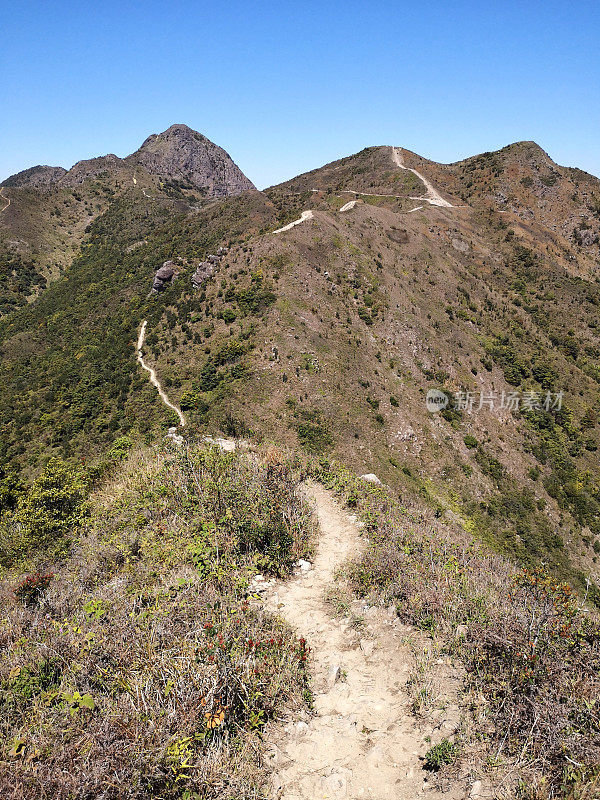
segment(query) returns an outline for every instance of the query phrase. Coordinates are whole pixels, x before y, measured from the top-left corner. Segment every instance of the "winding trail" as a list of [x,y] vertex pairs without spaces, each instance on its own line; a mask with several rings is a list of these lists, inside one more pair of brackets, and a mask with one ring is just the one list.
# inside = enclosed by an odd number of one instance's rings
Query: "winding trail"
[[[457,800],[464,797],[464,786],[457,782],[444,794],[434,788],[422,768],[422,755],[445,734],[425,722],[420,729],[410,711],[411,700],[405,687],[414,665],[413,657],[404,640],[411,630],[399,624],[393,610],[369,609],[365,627],[359,634],[346,619],[334,619],[323,597],[337,570],[347,558],[358,554],[363,546],[355,517],[345,512],[325,489],[318,485],[309,484],[304,487],[304,494],[315,507],[320,530],[320,541],[313,569],[286,583],[279,583],[266,599],[267,605],[286,619],[307,641],[312,650],[310,663],[313,680],[315,714],[295,723],[280,724],[271,736],[272,746],[268,756],[273,774],[271,792],[272,800],[314,800],[344,798],[355,800],[413,800],[425,792],[433,800]],[[454,728],[457,724],[458,708],[447,704],[442,719]]]
[[[401,169],[410,171],[423,183],[427,193],[423,196],[409,197],[414,201],[425,202],[434,206],[449,208],[456,208],[449,201],[445,200],[427,179],[415,169],[406,166],[403,162],[400,148],[391,147],[392,160]],[[302,211],[300,218],[272,232],[274,234],[279,234],[289,230],[305,221],[314,218],[313,210]],[[352,190],[340,190],[340,194],[346,193],[358,196],[365,196],[400,199],[407,199],[402,195],[382,194]],[[353,208],[357,201],[353,200],[343,205],[338,211],[344,212]],[[410,213],[423,209],[421,205],[405,212]],[[312,188],[312,192],[317,193],[322,190]]]
[[147,365],[143,360],[142,349],[144,344],[147,324],[147,320],[143,320],[136,346],[137,354],[137,360],[144,370],[148,372],[151,383],[157,388],[160,397],[164,404],[178,415],[181,427],[185,427],[186,423],[185,417],[180,408],[171,403],[166,393],[163,389],[157,377],[155,370]]
[[415,169],[405,166],[402,159],[400,148],[391,147],[393,162],[401,169],[411,171],[414,175],[420,179],[425,186],[427,191],[425,195],[421,197],[412,197],[409,199],[423,201],[433,205],[450,208],[454,207],[451,203],[444,199],[424,176]]
[[300,218],[274,231],[273,230],[273,234],[278,234],[286,231],[300,224],[305,221],[313,218],[313,211],[309,210],[302,212]]
[[2,199],[7,201],[5,206],[1,209],[0,208],[0,213],[2,213],[8,209],[8,208],[11,204],[11,202],[10,198],[4,196],[2,193],[4,191],[4,187],[0,187],[0,196]]

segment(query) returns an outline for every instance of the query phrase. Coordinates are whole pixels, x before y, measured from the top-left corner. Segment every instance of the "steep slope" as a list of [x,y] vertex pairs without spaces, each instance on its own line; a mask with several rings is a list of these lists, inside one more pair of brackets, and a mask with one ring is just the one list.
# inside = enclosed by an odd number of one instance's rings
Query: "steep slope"
[[148,137],[139,150],[126,159],[126,163],[143,168],[147,173],[173,185],[198,191],[207,198],[227,197],[255,189],[252,183],[233,162],[227,153],[208,139],[185,125],[177,124],[160,134],[154,134]]
[[[436,165],[402,149],[402,169],[391,147],[372,148],[266,191],[212,202],[193,212],[183,202],[176,217],[167,202],[150,204],[161,217],[148,216],[148,206],[133,188],[92,225],[85,251],[67,275],[31,307],[11,315],[2,326],[4,395],[0,399],[3,458],[34,470],[50,451],[72,457],[97,453],[116,434],[127,431],[150,438],[160,420],[165,428],[175,422],[135,364],[135,340],[142,320],[148,319],[145,360],[156,371],[172,402],[185,413],[191,435],[207,430],[272,437],[322,454],[335,453],[361,472],[373,472],[403,493],[419,492],[440,514],[456,520],[504,552],[523,561],[542,562],[585,588],[585,572],[597,579],[600,498],[598,444],[599,285],[591,277],[593,261],[580,244],[557,234],[539,218],[527,223],[518,209],[499,214],[490,198],[495,178],[470,198],[459,166]],[[147,299],[154,272],[166,258],[177,260],[179,276],[162,294]],[[198,289],[190,282],[200,263],[224,244],[230,249]],[[436,415],[429,412],[425,396],[430,389],[444,390],[449,398],[464,397]],[[538,398],[538,407],[516,407],[506,401],[515,392]],[[564,392],[562,408],[542,405],[547,393]],[[418,201],[434,190],[449,206]],[[301,224],[272,235],[308,210]],[[351,196],[359,202],[341,213]],[[557,178],[556,191],[567,192]]]
[[[150,208],[155,201],[185,202],[190,206],[210,199],[233,196],[255,188],[236,166],[226,152],[198,133],[183,125],[174,125],[163,133],[151,135],[134,154],[122,159],[113,154],[80,161],[68,170],[58,167],[37,166],[21,172],[5,180],[1,185],[4,198],[11,203],[0,213],[0,315],[22,305],[63,272],[77,254],[91,223],[118,199],[133,192]],[[177,214],[181,209],[175,205],[173,209]]]

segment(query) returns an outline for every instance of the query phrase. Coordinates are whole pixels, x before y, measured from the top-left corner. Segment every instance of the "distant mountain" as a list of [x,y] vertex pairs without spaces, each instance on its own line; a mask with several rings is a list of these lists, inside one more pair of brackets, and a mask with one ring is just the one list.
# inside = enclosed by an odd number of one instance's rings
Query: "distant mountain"
[[3,197],[11,202],[0,214],[0,315],[25,303],[31,294],[38,294],[68,266],[76,255],[90,223],[126,195],[132,195],[132,203],[138,195],[151,216],[165,206],[179,212],[204,201],[234,196],[256,189],[223,149],[185,125],[173,125],[166,132],[151,135],[135,153],[123,159],[111,154],[78,162],[67,171],[61,167],[37,166],[22,171],[6,179],[1,185]]
[[185,125],[175,124],[161,134],[152,134],[135,153],[125,159],[127,163],[145,169],[150,175],[180,183],[186,188],[195,189],[201,192],[207,197],[224,197],[236,195],[256,188],[234,163],[227,153],[204,136]]
[[0,186],[5,187],[23,187],[27,186],[37,188],[54,184],[67,173],[67,170],[61,167],[39,165],[24,170],[11,176],[1,183]]
[[108,178],[124,171],[137,169],[166,183],[179,184],[184,188],[199,191],[205,198],[228,197],[256,188],[235,164],[227,152],[213,143],[206,137],[183,124],[174,124],[161,134],[151,134],[137,151],[123,159],[113,154],[79,161],[69,171],[61,167],[37,166],[22,171],[8,178],[0,184],[4,187],[22,187],[75,186],[99,177]]

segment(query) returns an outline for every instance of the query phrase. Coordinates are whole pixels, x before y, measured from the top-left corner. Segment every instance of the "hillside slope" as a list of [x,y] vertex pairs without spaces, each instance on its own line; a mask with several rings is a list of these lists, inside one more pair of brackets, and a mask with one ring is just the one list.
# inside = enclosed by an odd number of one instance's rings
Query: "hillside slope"
[[166,132],[151,135],[135,153],[123,159],[111,154],[78,162],[68,170],[59,167],[37,166],[13,175],[0,184],[2,196],[11,202],[0,215],[0,315],[22,305],[63,272],[78,253],[92,222],[126,194],[135,195],[140,203],[148,207],[148,215],[153,215],[153,204],[171,202],[175,213],[181,210],[181,202],[187,210],[199,202],[236,195],[255,189],[224,150],[185,125],[173,125]]
[[[555,182],[543,188],[529,220],[516,200],[501,210],[494,199],[499,172],[505,189],[522,198],[522,180],[513,181],[512,153],[517,152],[522,171],[550,170],[539,149],[516,145],[482,162],[481,156],[460,165],[435,165],[403,149],[401,157],[449,200],[449,208],[428,204],[426,187],[415,173],[400,167],[391,147],[371,148],[270,189],[207,203],[192,211],[183,199],[176,211],[166,198],[151,204],[132,187],[90,226],[82,253],[65,276],[26,309],[11,314],[1,325],[4,393],[0,401],[3,459],[34,472],[49,454],[91,458],[122,431],[150,438],[159,426],[177,424],[137,366],[134,346],[141,319],[148,319],[145,360],[155,367],[171,400],[185,411],[191,434],[206,430],[270,437],[321,453],[333,452],[360,471],[373,472],[403,493],[421,493],[435,509],[519,560],[547,563],[585,589],[585,574],[598,578],[600,488],[598,446],[598,309],[600,301],[595,245],[566,235],[582,201],[592,207],[598,196],[598,180],[554,166]],[[153,274],[165,259],[175,259],[179,276],[161,294],[148,297]],[[452,402],[442,413],[429,413],[425,396],[430,389],[444,390]],[[190,280],[207,257],[225,245],[229,252],[216,260],[197,289]],[[310,209],[313,215],[287,231],[272,233]],[[555,230],[547,225],[550,199],[560,210]],[[579,185],[580,196],[567,202],[571,188]],[[515,408],[514,393],[531,401]],[[343,212],[350,197],[358,202]]]

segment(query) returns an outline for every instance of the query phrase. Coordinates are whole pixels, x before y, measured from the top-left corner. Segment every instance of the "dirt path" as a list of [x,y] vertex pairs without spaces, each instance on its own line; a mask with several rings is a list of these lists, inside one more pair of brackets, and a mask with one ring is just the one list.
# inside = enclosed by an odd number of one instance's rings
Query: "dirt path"
[[412,197],[409,199],[423,201],[436,206],[452,208],[452,204],[443,198],[426,178],[415,169],[411,168],[405,166],[402,159],[400,148],[391,147],[393,162],[401,169],[405,169],[410,171],[422,181],[426,188],[426,194],[421,197]]
[[[345,620],[332,618],[323,597],[338,567],[350,556],[360,552],[362,542],[355,518],[344,511],[323,488],[312,484],[305,490],[309,499],[315,506],[320,529],[320,542],[313,569],[288,583],[278,585],[276,592],[267,601],[271,608],[278,611],[307,641],[312,650],[312,663],[315,715],[304,721],[290,722],[276,733],[270,758],[273,771],[272,797],[287,800],[313,800],[343,798],[366,800],[412,800],[426,791],[429,798],[451,800],[465,796],[458,788],[443,794],[432,788],[419,758],[432,746],[423,738],[433,730],[419,730],[409,710],[410,700],[404,687],[414,662],[404,639],[409,629],[400,626],[393,615],[384,610],[370,610],[365,628],[359,633]],[[343,672],[338,680],[334,679],[338,668]]]
[[0,187],[0,197],[4,200],[6,200],[6,204],[1,210],[0,208],[0,213],[6,211],[11,204],[11,202],[10,198],[6,197],[2,194],[4,187]]
[[142,351],[144,343],[147,324],[147,320],[143,320],[136,346],[138,363],[148,372],[151,383],[157,388],[159,395],[164,404],[176,413],[179,418],[181,427],[186,426],[186,420],[184,415],[180,408],[171,403],[166,393],[163,389],[157,377],[155,370],[147,365],[143,360]]
[[274,231],[273,230],[273,234],[278,234],[289,230],[305,221],[313,218],[313,213],[310,209],[302,212],[300,218]]

